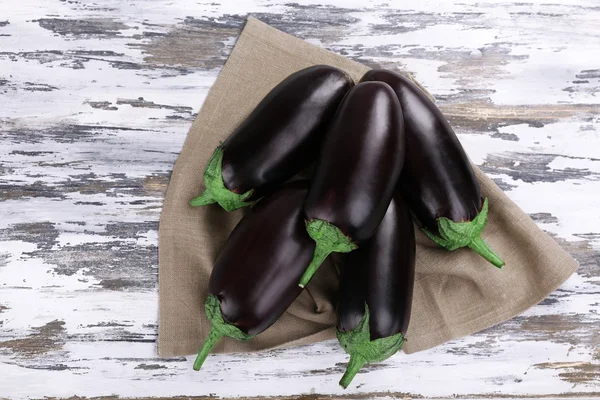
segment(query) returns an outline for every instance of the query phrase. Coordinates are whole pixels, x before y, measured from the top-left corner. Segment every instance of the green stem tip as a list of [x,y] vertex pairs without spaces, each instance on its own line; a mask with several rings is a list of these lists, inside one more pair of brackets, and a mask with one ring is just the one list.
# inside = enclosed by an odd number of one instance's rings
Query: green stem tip
[[345,390],[349,386],[351,382],[359,371],[367,361],[361,355],[357,354],[351,354],[347,367],[344,374],[339,382],[340,386],[342,386]]
[[451,251],[455,250],[462,247],[469,247],[489,262],[498,268],[504,267],[504,262],[487,244],[480,236],[487,223],[488,211],[488,199],[485,198],[482,209],[479,213],[472,221],[460,222],[455,222],[447,218],[442,217],[437,220],[438,226],[439,236],[432,233],[425,229],[421,229],[429,238],[439,245]]
[[216,203],[217,202],[215,198],[213,197],[211,192],[207,189],[206,190],[196,197],[191,200],[190,201],[190,205],[194,207],[198,207]]
[[204,192],[190,201],[190,205],[196,207],[217,203],[224,209],[229,212],[234,210],[254,204],[254,201],[247,201],[254,191],[250,190],[242,194],[235,193],[226,188],[222,176],[222,169],[223,151],[222,146],[218,146],[209,160],[203,176],[206,188]]
[[200,349],[194,363],[193,368],[195,371],[199,371],[211,350],[214,346],[224,335],[217,329],[213,326],[211,326],[211,329],[203,345]]
[[354,250],[359,247],[336,226],[326,221],[318,219],[313,219],[306,222],[306,229],[309,235],[316,243],[314,254],[310,263],[300,280],[299,286],[303,288],[306,286],[329,254],[336,252],[346,253]]
[[479,237],[475,237],[468,245],[469,249],[470,248],[496,267],[500,269],[504,266],[504,261],[500,257],[500,256],[490,249],[486,242]]
[[240,340],[247,340],[252,338],[253,336],[242,331],[234,325],[231,324],[224,321],[220,306],[220,302],[216,295],[210,294],[207,298],[205,305],[206,314],[211,324],[211,328],[208,335],[199,351],[194,363],[193,370],[199,371],[211,350],[220,339],[225,336]]
[[406,340],[403,333],[399,332],[390,336],[371,340],[369,322],[370,317],[369,308],[365,302],[365,312],[359,324],[352,330],[347,332],[342,332],[336,329],[336,335],[340,344],[345,351],[351,356],[345,372],[339,383],[343,388],[347,388],[362,366],[367,363],[378,362],[385,360],[398,352],[402,347]]

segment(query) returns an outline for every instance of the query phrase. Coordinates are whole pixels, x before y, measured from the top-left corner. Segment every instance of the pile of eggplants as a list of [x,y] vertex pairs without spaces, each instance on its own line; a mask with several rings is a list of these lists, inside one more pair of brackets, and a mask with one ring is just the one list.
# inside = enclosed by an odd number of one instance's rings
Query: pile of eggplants
[[[480,237],[487,222],[488,201],[483,197],[470,162],[453,130],[440,111],[419,87],[402,75],[386,70],[370,70],[357,85],[345,72],[331,66],[317,65],[299,71],[286,78],[269,93],[239,127],[215,150],[204,171],[205,190],[189,202],[191,206],[217,205],[227,211],[249,207],[218,255],[209,282],[209,295],[204,304],[211,328],[194,364],[194,369],[199,370],[212,348],[223,335],[245,341],[269,328],[288,309],[330,253],[345,253],[336,258],[340,281],[337,308],[337,335],[340,345],[351,357],[340,383],[345,389],[364,364],[382,361],[399,351],[405,342],[410,319],[415,270],[415,238],[413,221],[432,241],[450,251],[467,246],[499,269],[505,264]],[[299,173],[310,171],[310,179],[296,180]]]

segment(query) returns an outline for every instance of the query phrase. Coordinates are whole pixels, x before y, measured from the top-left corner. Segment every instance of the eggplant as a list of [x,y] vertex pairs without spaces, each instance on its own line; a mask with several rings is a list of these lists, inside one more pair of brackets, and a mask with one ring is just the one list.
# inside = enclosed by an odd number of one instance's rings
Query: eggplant
[[285,185],[270,196],[263,199],[246,214],[232,232],[217,259],[209,281],[209,295],[205,304],[206,313],[211,325],[211,329],[194,363],[194,369],[199,370],[211,349],[221,337],[227,336],[240,340],[247,340],[268,328],[282,315],[302,291],[297,283],[310,261],[316,245],[308,235],[304,227],[302,211],[302,205],[306,197],[308,184],[305,180]]
[[380,223],[390,202],[403,165],[405,144],[402,113],[397,97],[389,85],[379,82],[368,82],[357,85],[349,91],[339,108],[324,143],[309,190],[304,209],[307,231],[316,243],[315,253],[310,265],[299,283],[302,288],[306,285],[328,255],[333,252],[345,253],[355,250],[359,244],[372,236]]
[[398,192],[393,198],[382,221],[373,237],[363,244],[358,250],[344,255],[340,269],[340,283],[337,312],[338,316],[336,334],[341,345],[351,357],[345,373],[339,384],[346,388],[359,370],[366,363],[383,361],[399,351],[405,342],[407,329],[410,321],[415,271],[415,238],[411,212]]
[[351,78],[343,71],[332,66],[318,65],[303,69],[290,75],[270,91],[239,127],[215,150],[208,163],[203,176],[206,188],[204,192],[190,201],[191,206],[203,206],[208,204],[217,203],[227,212],[250,205],[262,196],[280,185],[300,171],[309,166],[317,159],[320,145],[325,135],[327,128],[344,96],[354,84]]
[[493,252],[480,236],[487,222],[488,210],[488,200],[483,198],[471,164],[464,150],[450,125],[436,106],[419,88],[406,77],[388,70],[376,69],[368,72],[362,77],[361,82],[384,82],[391,86],[398,98],[402,108],[406,133],[406,153],[405,164],[399,182],[399,187],[424,233],[437,244],[451,251],[464,247],[469,247],[495,266],[501,268],[504,264],[500,256]]

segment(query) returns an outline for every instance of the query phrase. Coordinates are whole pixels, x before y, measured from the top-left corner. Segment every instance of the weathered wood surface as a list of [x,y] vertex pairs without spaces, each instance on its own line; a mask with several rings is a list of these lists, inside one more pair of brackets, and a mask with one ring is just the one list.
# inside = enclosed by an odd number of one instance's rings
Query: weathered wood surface
[[[143,397],[148,396],[297,396],[301,394],[347,395],[354,399],[398,396],[455,397],[600,397],[600,5],[596,0],[451,2],[327,0],[166,1],[0,0],[0,398],[95,396]],[[288,32],[364,63],[410,70],[435,95],[470,155],[509,195],[581,263],[580,271],[545,301],[519,317],[491,329],[423,353],[396,356],[359,374],[352,388],[344,392],[336,385],[347,359],[335,342],[258,354],[212,356],[199,374],[191,370],[192,358],[157,359],[155,355],[157,308],[157,223],[168,178],[187,131],[249,13]]]

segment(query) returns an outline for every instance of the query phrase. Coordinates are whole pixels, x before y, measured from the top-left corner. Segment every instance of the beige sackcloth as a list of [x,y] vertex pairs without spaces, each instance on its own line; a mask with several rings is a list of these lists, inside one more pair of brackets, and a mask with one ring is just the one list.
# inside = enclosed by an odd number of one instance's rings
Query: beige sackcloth
[[[159,326],[158,351],[160,356],[190,355],[197,352],[210,328],[204,309],[210,273],[219,251],[244,211],[227,213],[215,205],[198,208],[188,206],[188,201],[203,190],[203,170],[215,147],[228,136],[275,85],[295,71],[316,64],[327,64],[346,70],[357,82],[366,71],[367,67],[281,32],[253,18],[249,18],[232,52],[214,84],[190,130],[171,177],[163,207],[159,230]],[[417,230],[416,278],[411,319],[404,351],[413,353],[484,329],[516,316],[543,299],[569,277],[577,268],[577,263],[550,237],[546,234],[486,176],[476,167],[476,172],[483,194],[489,198],[489,221],[482,236],[507,263],[502,270],[496,269],[471,250],[465,249],[450,252],[438,247]],[[224,337],[213,352],[242,352],[305,344],[334,338],[337,277],[330,263],[322,267],[307,288],[283,316],[271,327],[251,340],[242,342]]]

